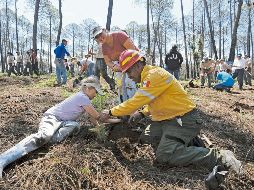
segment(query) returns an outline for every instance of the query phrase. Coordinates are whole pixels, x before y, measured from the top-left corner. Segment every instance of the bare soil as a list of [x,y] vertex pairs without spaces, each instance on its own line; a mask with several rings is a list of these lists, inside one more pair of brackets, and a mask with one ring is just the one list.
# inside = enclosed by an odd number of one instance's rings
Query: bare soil
[[[143,190],[158,189],[205,189],[204,180],[209,172],[201,166],[176,167],[170,168],[165,165],[158,165],[154,163],[154,152],[151,146],[138,144],[139,133],[131,131],[125,124],[119,124],[112,127],[107,140],[98,140],[94,134],[87,130],[92,126],[85,115],[81,120],[83,124],[82,130],[77,136],[71,137],[61,143],[52,146],[46,145],[11,164],[5,168],[3,178],[0,182],[0,189],[91,189],[101,189],[134,190],[139,189]],[[198,109],[202,112],[203,122],[202,132],[211,140],[215,148],[232,150],[243,163],[245,172],[240,177],[231,172],[221,188],[233,190],[240,189],[254,190],[254,89],[250,88],[240,91],[235,88],[231,93],[219,92],[206,88],[186,88],[188,92],[197,104]],[[33,79],[26,77],[16,77],[12,78],[0,76],[0,153],[11,147],[27,136],[37,131],[39,121],[44,111],[64,99],[62,87],[34,87],[37,83],[46,78]]]

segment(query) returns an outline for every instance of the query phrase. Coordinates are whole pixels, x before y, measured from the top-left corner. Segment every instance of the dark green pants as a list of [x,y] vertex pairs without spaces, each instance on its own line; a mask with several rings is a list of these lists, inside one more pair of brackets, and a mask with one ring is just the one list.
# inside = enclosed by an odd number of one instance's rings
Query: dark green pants
[[178,165],[183,166],[193,164],[207,167],[208,169],[212,169],[217,163],[221,156],[219,151],[215,149],[209,149],[201,147],[187,146],[190,141],[199,134],[201,126],[201,119],[198,112],[194,110],[181,117],[182,123],[182,127],[176,120],[176,119],[153,122],[149,125],[147,127],[141,136],[141,142],[151,144],[157,147],[156,152],[156,158],[159,163],[166,163],[172,166],[176,166]]

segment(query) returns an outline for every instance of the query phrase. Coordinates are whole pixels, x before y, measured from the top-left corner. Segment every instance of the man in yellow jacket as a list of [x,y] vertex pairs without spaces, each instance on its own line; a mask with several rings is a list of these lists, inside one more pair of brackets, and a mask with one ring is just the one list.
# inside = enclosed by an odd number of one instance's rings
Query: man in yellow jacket
[[239,174],[241,167],[241,162],[236,159],[231,151],[227,150],[207,149],[207,148],[192,146],[188,146],[188,143],[199,134],[202,122],[199,111],[197,110],[195,105],[181,85],[172,75],[162,68],[155,66],[146,65],[145,59],[138,51],[132,50],[125,50],[120,56],[120,64],[122,71],[127,73],[130,79],[131,79],[136,83],[141,83],[141,87],[137,91],[133,97],[109,110],[105,110],[101,113],[100,118],[102,120],[107,119],[111,116],[120,116],[131,115],[130,122],[135,122],[143,116],[151,116],[152,120],[151,124],[147,126],[141,137],[141,142],[152,144],[157,146],[156,153],[157,162],[162,163],[166,163],[171,166],[195,164],[207,167],[211,169],[218,164],[222,164],[234,170]]

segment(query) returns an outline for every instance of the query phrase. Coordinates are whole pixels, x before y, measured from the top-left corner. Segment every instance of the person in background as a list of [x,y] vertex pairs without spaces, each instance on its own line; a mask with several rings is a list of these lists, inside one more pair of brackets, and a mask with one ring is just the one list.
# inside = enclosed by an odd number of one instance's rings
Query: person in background
[[97,53],[95,55],[96,60],[95,65],[95,73],[94,73],[99,79],[101,74],[101,76],[102,76],[109,85],[111,90],[115,89],[115,84],[114,79],[109,77],[107,73],[107,65],[106,65],[102,51],[102,44],[100,44],[102,43],[98,44],[97,49]]
[[28,76],[30,74],[31,77],[33,73],[32,71],[32,67],[30,55],[30,50],[29,52],[28,50],[24,56],[24,69],[23,74],[24,76]]
[[219,71],[222,72],[220,71],[224,71],[227,72],[225,71],[230,70],[231,73],[231,67],[226,63],[224,59],[220,59],[219,64]]
[[93,61],[91,59],[91,54],[87,54],[86,56],[85,54],[85,59],[83,59],[80,61],[80,65],[81,67],[79,73],[79,75],[83,75],[86,70],[86,73],[88,77],[94,75],[94,65],[95,65]]
[[75,77],[75,68],[74,70],[75,66],[76,62],[77,64],[77,59],[75,58],[71,58],[71,62],[69,64],[69,71],[70,73],[72,78]]
[[218,74],[220,70],[220,65],[219,67],[220,61],[221,60],[216,60],[214,64],[215,64],[214,67],[214,74],[213,78],[214,76],[214,81],[216,81],[217,75]]
[[216,90],[222,91],[224,90],[228,92],[230,92],[230,90],[233,86],[234,84],[234,80],[231,75],[230,73],[230,69],[228,69],[227,72],[223,71],[219,72],[217,75],[216,80],[221,81],[220,83],[216,84],[213,88]]
[[251,67],[252,63],[251,62],[251,58],[247,55],[246,54],[244,58],[245,62],[245,67],[244,76],[244,80],[246,85],[252,86],[252,80],[251,71]]
[[15,74],[17,77],[17,72],[15,70],[15,58],[13,54],[14,53],[8,52],[7,53],[7,64],[8,68],[7,72],[8,76],[11,76],[11,73]]
[[213,60],[208,58],[209,57],[205,57],[204,60],[203,59],[200,66],[201,86],[202,87],[204,87],[205,81],[205,79],[207,76],[208,84],[209,89],[211,86],[211,82],[212,74],[214,70],[214,62]]
[[31,57],[30,55],[32,65],[32,69],[33,73],[35,73],[38,77],[40,75],[39,70],[38,60],[37,56],[37,52],[38,48],[37,50],[31,49]]
[[64,59],[64,63],[67,73],[69,70],[69,68],[68,59]]
[[65,85],[67,81],[67,77],[66,70],[64,63],[64,59],[65,55],[70,56],[69,52],[66,50],[67,40],[63,39],[61,44],[56,47],[54,51],[56,57],[55,58],[56,71],[57,83],[58,86],[63,85]]
[[16,53],[16,64],[17,62],[16,66],[17,72],[18,75],[22,75],[23,71],[23,67],[24,69],[23,64],[22,56],[18,50]]
[[179,77],[181,65],[183,61],[183,58],[180,52],[179,53],[176,45],[173,45],[169,53],[167,55],[166,53],[165,62],[166,67],[165,69],[170,73],[178,80],[179,80]]
[[[98,26],[93,29],[93,38],[98,42],[96,43],[102,44],[102,51],[104,58],[105,62],[109,68],[113,70],[115,72],[120,72],[121,68],[118,62],[119,61],[119,57],[122,52],[127,49],[131,49],[139,51],[139,49],[135,46],[133,42],[130,38],[125,31],[108,32],[107,30]],[[121,80],[122,82],[122,88],[123,98],[124,102],[128,98],[126,85],[126,81],[125,81],[128,76],[127,77],[124,73]],[[135,86],[135,84],[133,81],[132,85]]]
[[245,63],[246,62],[243,58],[242,60],[242,54],[238,54],[235,60],[234,61],[232,68],[233,73],[232,78],[233,76],[233,79],[237,78],[238,84],[240,90],[243,90],[243,79],[244,75]]
[[97,126],[99,125],[97,121],[99,114],[92,105],[91,100],[95,97],[97,93],[102,94],[100,87],[100,83],[96,77],[90,77],[83,80],[82,82],[80,91],[61,102],[57,104],[49,109],[44,113],[39,126],[38,132],[27,137],[11,148],[0,154],[0,178],[2,178],[2,173],[4,168],[9,164],[22,157],[30,152],[35,150],[47,143],[57,143],[61,142],[69,136],[72,135],[78,134],[80,128],[80,124],[76,121],[82,114],[87,113],[91,117],[91,121]]

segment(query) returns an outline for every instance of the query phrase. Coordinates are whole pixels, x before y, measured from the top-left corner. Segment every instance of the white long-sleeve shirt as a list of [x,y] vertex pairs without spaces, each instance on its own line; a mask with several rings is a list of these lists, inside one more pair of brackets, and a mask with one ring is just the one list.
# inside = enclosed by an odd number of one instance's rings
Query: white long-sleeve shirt
[[245,68],[245,63],[246,61],[245,60],[241,58],[242,59],[235,59],[233,65],[234,69],[241,69]]

